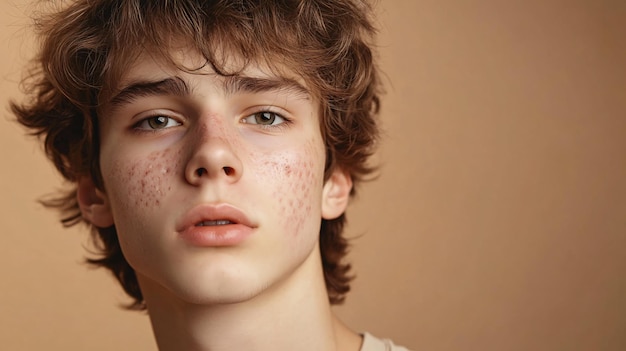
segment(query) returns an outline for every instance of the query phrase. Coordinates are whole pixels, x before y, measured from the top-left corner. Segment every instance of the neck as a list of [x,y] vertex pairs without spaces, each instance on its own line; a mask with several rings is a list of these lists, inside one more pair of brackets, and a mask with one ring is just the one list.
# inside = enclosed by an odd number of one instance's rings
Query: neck
[[146,302],[157,343],[160,351],[188,350],[193,351],[216,351],[239,350],[262,351],[298,350],[356,351],[360,348],[361,338],[346,327],[332,314],[325,287],[319,252],[313,252],[309,258],[289,277],[249,300],[237,303],[206,305],[191,304],[178,299],[158,284],[144,277],[139,278]]

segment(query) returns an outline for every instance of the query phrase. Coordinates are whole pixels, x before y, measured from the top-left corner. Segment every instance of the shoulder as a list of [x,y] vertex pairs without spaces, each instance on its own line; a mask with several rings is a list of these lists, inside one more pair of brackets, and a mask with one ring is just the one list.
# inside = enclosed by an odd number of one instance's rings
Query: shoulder
[[404,347],[395,345],[391,340],[385,339],[380,339],[368,333],[363,333],[363,343],[360,351],[410,351]]

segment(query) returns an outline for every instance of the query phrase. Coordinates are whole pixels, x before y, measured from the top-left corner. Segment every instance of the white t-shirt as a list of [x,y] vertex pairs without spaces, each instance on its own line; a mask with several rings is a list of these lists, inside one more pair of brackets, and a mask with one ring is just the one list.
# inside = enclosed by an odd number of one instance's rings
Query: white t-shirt
[[393,342],[387,339],[379,339],[368,333],[363,333],[363,343],[360,351],[410,351],[403,347],[394,345]]

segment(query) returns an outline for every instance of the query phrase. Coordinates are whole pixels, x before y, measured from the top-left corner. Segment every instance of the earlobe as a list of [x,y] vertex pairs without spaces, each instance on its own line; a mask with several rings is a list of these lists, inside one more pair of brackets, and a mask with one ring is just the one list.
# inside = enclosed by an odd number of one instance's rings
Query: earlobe
[[335,219],[344,213],[348,205],[351,191],[352,189],[352,180],[349,174],[340,169],[335,169],[330,177],[324,185],[322,204],[322,218],[329,220]]
[[82,216],[86,220],[97,227],[102,228],[106,228],[112,226],[114,222],[107,195],[102,191],[97,188],[90,177],[81,177],[78,182],[77,195],[77,199]]

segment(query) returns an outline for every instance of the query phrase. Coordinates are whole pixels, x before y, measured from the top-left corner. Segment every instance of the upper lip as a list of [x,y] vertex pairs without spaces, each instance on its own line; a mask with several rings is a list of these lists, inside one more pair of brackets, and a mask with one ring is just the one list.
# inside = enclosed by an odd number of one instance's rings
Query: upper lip
[[177,231],[183,231],[188,228],[193,227],[203,222],[208,221],[227,220],[235,224],[239,224],[254,228],[258,225],[248,218],[243,211],[232,205],[225,203],[220,203],[218,204],[204,204],[194,207],[186,213],[178,222],[176,226]]

